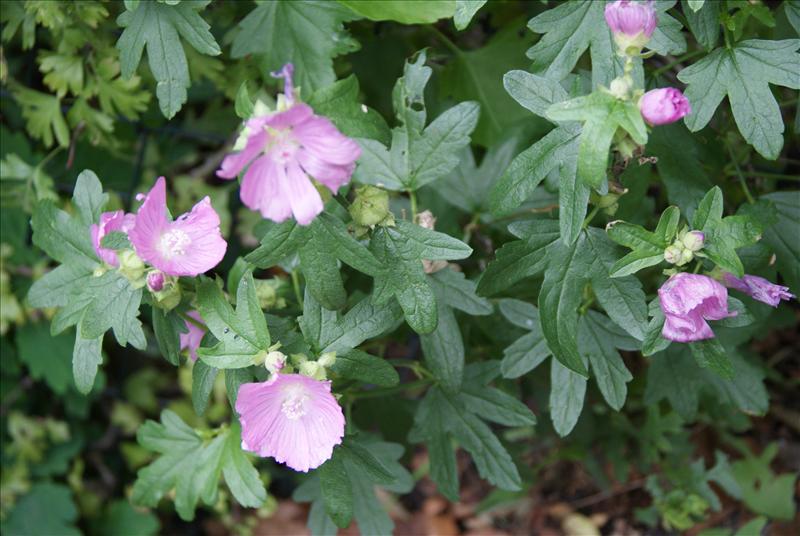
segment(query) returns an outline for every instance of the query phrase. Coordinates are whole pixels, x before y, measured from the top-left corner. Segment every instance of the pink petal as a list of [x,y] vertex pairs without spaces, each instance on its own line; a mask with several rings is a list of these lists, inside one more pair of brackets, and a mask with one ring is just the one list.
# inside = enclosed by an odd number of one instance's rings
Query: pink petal
[[285,175],[285,171],[268,156],[261,156],[248,169],[242,181],[240,195],[243,202],[248,208],[258,211],[266,218],[276,222],[283,222],[291,216],[291,207],[286,196],[282,196],[280,191],[281,175]]
[[294,135],[306,149],[319,159],[330,164],[341,165],[351,165],[361,156],[361,149],[355,141],[343,135],[330,120],[324,117],[316,116],[294,127]]
[[132,228],[136,217],[132,214],[126,214],[121,210],[101,214],[99,224],[91,224],[90,231],[93,245],[98,257],[106,263],[117,268],[119,262],[114,250],[100,247],[103,238],[110,232],[117,231],[127,233]]
[[339,165],[329,164],[315,156],[313,153],[304,148],[300,148],[297,152],[297,158],[304,171],[313,178],[327,187],[335,194],[341,186],[348,183],[355,168],[355,163],[347,165]]
[[278,374],[269,382],[243,384],[240,388],[235,405],[242,425],[242,447],[265,457],[272,457],[296,470],[306,472],[319,466],[332,456],[333,447],[341,443],[345,422],[341,408],[330,392],[330,382],[316,380],[297,374]]
[[292,162],[288,164],[285,175],[279,175],[280,180],[281,195],[286,196],[291,206],[292,212],[295,218],[300,225],[308,225],[323,209],[323,203],[320,195],[307,176],[302,170],[297,163]]
[[164,177],[160,177],[145,198],[136,215],[134,227],[129,232],[129,237],[139,257],[146,261],[158,257],[157,244],[162,233],[169,227],[170,223],[166,201],[166,187]]
[[[197,351],[206,332],[206,330],[202,329],[192,322],[184,321],[188,331],[187,333],[180,333],[180,350],[188,349],[192,361],[196,361],[198,357]],[[192,310],[186,313],[187,315],[201,323],[205,323],[197,310]]]
[[226,156],[217,172],[217,176],[221,178],[228,179],[236,178],[247,165],[265,148],[269,138],[267,132],[263,130],[264,119],[255,122],[251,120],[246,127],[251,131],[246,146],[242,151]]
[[295,127],[313,116],[313,111],[311,107],[305,104],[295,104],[288,110],[270,115],[265,117],[265,124],[276,129],[283,129],[287,127]]
[[172,271],[165,268],[160,268],[171,275],[182,275],[193,276],[206,272],[218,264],[224,257],[227,247],[227,243],[222,237],[219,227],[220,223],[219,216],[211,205],[210,198],[206,196],[194,206],[191,212],[183,215],[170,225],[170,229],[184,232],[192,242],[186,247],[185,254],[177,255],[167,263]]

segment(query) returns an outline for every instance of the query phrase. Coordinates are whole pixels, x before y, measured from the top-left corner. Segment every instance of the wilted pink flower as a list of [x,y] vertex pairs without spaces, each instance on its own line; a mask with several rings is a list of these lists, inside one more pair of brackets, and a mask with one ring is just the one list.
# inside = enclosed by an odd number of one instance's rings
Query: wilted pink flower
[[207,331],[196,324],[204,324],[203,319],[197,311],[193,310],[186,313],[186,315],[197,321],[197,323],[189,321],[185,319],[185,324],[188,332],[184,333],[180,333],[180,350],[188,350],[192,361],[196,361],[198,357],[197,351],[206,332]]
[[668,124],[676,121],[691,113],[691,106],[687,98],[683,95],[681,91],[675,88],[660,88],[649,91],[642,96],[639,102],[639,107],[642,115],[647,122],[653,126]]
[[773,307],[777,307],[781,300],[788,300],[795,297],[790,291],[788,287],[777,285],[764,278],[758,276],[746,274],[741,279],[729,273],[725,273],[723,277],[723,281],[727,287],[733,288],[750,296],[754,299],[767,304]]
[[243,384],[239,389],[235,407],[240,416],[242,428],[242,448],[264,457],[272,457],[298,471],[306,472],[319,466],[331,457],[334,446],[340,444],[344,433],[345,420],[340,405],[331,393],[331,382],[316,380],[303,375],[276,373],[268,382]]
[[128,233],[138,256],[167,275],[180,276],[195,276],[209,270],[218,264],[224,256],[227,246],[219,231],[220,220],[207,195],[188,212],[172,222],[167,208],[165,179],[160,177],[145,199],[137,213],[134,227]]
[[247,167],[241,186],[240,196],[245,205],[273,221],[281,222],[293,215],[301,225],[308,225],[323,209],[323,202],[309,175],[335,193],[349,181],[361,151],[357,143],[340,132],[329,119],[315,115],[308,105],[294,102],[291,64],[287,64],[279,75],[285,78],[285,97],[290,106],[287,110],[255,117],[246,122],[248,138],[245,148],[240,152],[228,155],[223,161],[216,175],[226,179],[234,179]]
[[717,281],[707,276],[687,273],[679,273],[674,275],[662,285],[658,292],[661,309],[665,316],[665,322],[661,334],[667,339],[679,342],[689,342],[712,338],[714,334],[706,320],[718,320],[736,315],[736,312],[729,312],[727,308],[727,289]]
[[101,214],[99,224],[92,224],[90,230],[94,248],[98,256],[101,260],[110,265],[116,267],[120,264],[114,250],[100,247],[100,245],[104,236],[111,232],[116,231],[128,233],[133,226],[135,221],[135,216],[132,214],[126,214],[121,210]]
[[657,24],[657,19],[656,10],[652,2],[640,2],[628,0],[617,0],[606,5],[604,13],[606,22],[613,33],[617,34],[622,33],[631,37],[642,34],[648,39],[652,36]]

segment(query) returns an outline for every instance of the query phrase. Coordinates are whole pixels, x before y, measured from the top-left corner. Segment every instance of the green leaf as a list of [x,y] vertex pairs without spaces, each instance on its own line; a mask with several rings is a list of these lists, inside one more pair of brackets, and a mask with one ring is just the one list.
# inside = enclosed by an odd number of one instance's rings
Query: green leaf
[[725,349],[717,339],[709,339],[707,340],[694,342],[689,345],[692,353],[698,365],[702,368],[708,368],[718,374],[725,379],[732,379],[734,371],[733,366],[728,357]]
[[727,355],[733,369],[732,379],[727,380],[708,370],[700,368],[686,345],[673,344],[664,351],[653,356],[648,370],[645,400],[646,404],[653,404],[662,399],[668,399],[673,408],[685,419],[692,420],[696,417],[701,393],[706,392],[724,404],[731,405],[748,414],[763,415],[767,411],[769,404],[767,391],[763,382],[764,372],[758,367],[745,360],[738,352],[728,350]]
[[343,378],[357,380],[383,387],[393,386],[399,384],[399,376],[395,369],[386,360],[359,350],[351,350],[341,354],[337,353],[336,360],[331,370]]
[[367,339],[377,337],[397,325],[401,318],[399,308],[393,304],[377,306],[368,297],[355,304],[345,315],[325,309],[307,292],[304,301],[304,314],[298,321],[303,334],[313,349],[319,353],[332,352],[339,354],[346,354]]
[[375,276],[374,303],[378,305],[386,304],[392,297],[396,297],[410,326],[419,333],[432,333],[436,327],[438,320],[436,300],[433,289],[424,272],[422,260],[456,260],[468,257],[472,251],[466,244],[445,234],[436,232],[399,219],[395,227],[380,227],[374,231],[370,245],[370,249],[383,266],[381,272]]
[[535,189],[553,169],[557,169],[572,156],[577,154],[578,141],[580,136],[580,130],[573,127],[560,127],[553,130],[540,140],[517,156],[511,163],[495,185],[490,194],[489,205],[493,215],[500,216],[509,214],[529,198]]
[[774,204],[778,222],[764,231],[764,241],[772,248],[776,255],[776,266],[796,295],[800,290],[800,245],[797,240],[790,239],[800,227],[800,191],[773,192],[761,197],[766,199]]
[[358,49],[357,45],[343,29],[343,22],[358,19],[357,15],[338,3],[318,0],[303,2],[260,2],[237,26],[238,32],[234,37],[231,52],[232,58],[242,58],[252,54],[259,55],[262,72],[278,71],[285,63],[293,63],[295,70],[295,84],[308,93],[333,84],[336,80],[332,57]]
[[[718,2],[709,2],[708,5],[697,7],[692,4],[697,4],[697,0],[682,0],[683,13],[686,17],[689,28],[699,43],[708,50],[713,49],[717,42],[720,30],[720,7]],[[687,9],[687,4],[690,9]]]
[[551,354],[541,329],[538,310],[532,305],[520,300],[506,299],[500,301],[500,311],[510,322],[529,331],[504,350],[504,356],[501,362],[501,371],[504,378],[517,378],[539,366]]
[[[448,491],[450,498],[457,497],[457,479],[448,438],[452,438],[472,456],[480,475],[491,483],[503,489],[516,490],[520,488],[521,482],[518,472],[509,454],[490,429],[480,418],[478,412],[500,418],[506,409],[502,405],[508,400],[502,396],[503,401],[498,407],[498,399],[491,401],[469,399],[470,395],[449,394],[437,387],[433,387],[428,392],[418,408],[410,437],[412,441],[426,441],[436,456],[446,464],[441,470],[432,471],[431,475],[443,491]],[[491,389],[475,383],[473,392]],[[532,414],[523,412],[525,421],[530,423]]]
[[92,522],[93,533],[100,534],[109,534],[113,533],[143,536],[154,536],[159,533],[160,525],[159,518],[152,512],[141,511],[134,508],[127,499],[117,499],[109,505],[100,518]]
[[546,118],[548,108],[554,104],[565,101],[569,98],[567,92],[558,81],[520,70],[513,70],[506,73],[503,78],[503,84],[506,91],[521,105],[539,117]]
[[84,338],[80,333],[76,333],[75,341],[73,350],[72,363],[73,375],[76,387],[81,394],[88,394],[94,385],[99,365],[102,363],[102,345],[103,335],[93,338]]
[[454,102],[475,101],[480,104],[480,116],[472,136],[472,142],[485,146],[489,146],[500,137],[508,132],[509,127],[520,122],[519,109],[513,100],[505,90],[501,82],[508,70],[524,68],[530,64],[525,60],[524,51],[533,43],[533,35],[523,31],[524,23],[523,19],[516,19],[507,23],[481,47],[473,50],[462,50],[456,47],[448,47],[454,58],[442,69],[439,88],[440,93],[445,100]]
[[464,30],[468,25],[479,9],[485,5],[488,0],[456,0],[455,5],[455,12],[453,16],[455,26],[457,30]]
[[341,309],[345,304],[347,296],[339,271],[337,259],[362,272],[373,276],[383,268],[369,250],[350,235],[344,223],[333,215],[322,213],[309,226],[304,227],[292,222],[272,226],[263,237],[261,246],[246,256],[245,260],[261,268],[267,268],[296,251],[301,261],[299,265],[304,274],[307,287],[314,297],[328,309]]
[[209,365],[218,369],[242,368],[252,365],[255,357],[265,352],[271,343],[266,321],[255,292],[255,284],[251,272],[247,271],[241,279],[237,289],[237,304],[235,312],[216,283],[207,277],[201,280],[197,289],[197,304],[198,310],[206,325],[219,342],[212,348],[198,348],[198,356]]
[[735,121],[743,137],[765,158],[773,160],[779,156],[783,143],[784,124],[779,106],[769,87],[769,83],[800,90],[800,80],[796,74],[800,69],[800,55],[796,52],[800,46],[800,39],[775,41],[755,40],[742,41],[731,48],[719,48],[703,59],[680,71],[678,78],[688,85],[686,95],[692,106],[692,113],[684,119],[690,130],[697,131],[706,126],[724,97],[728,96]]
[[192,521],[199,500],[210,506],[216,502],[219,477],[223,475],[232,494],[243,507],[261,507],[266,499],[266,492],[255,469],[241,449],[240,428],[238,424],[217,430],[212,439],[202,439],[212,434],[200,435],[186,424],[173,411],[165,410],[161,413],[161,423],[148,420],[140,428],[137,434],[137,440],[142,447],[161,454],[155,461],[138,471],[130,499],[135,504],[152,507],[157,506],[161,498],[174,490],[175,507],[182,520]]
[[188,88],[190,84],[189,71],[185,53],[180,41],[181,37],[200,53],[212,56],[220,55],[221,51],[207,24],[198,13],[209,2],[202,0],[186,0],[177,4],[153,2],[144,2],[133,11],[127,10],[118,17],[117,22],[124,29],[116,45],[119,50],[123,77],[130,80],[138,66],[146,44],[149,68],[157,82],[156,92],[163,115],[169,119],[175,115],[186,101]]
[[249,93],[247,86],[247,81],[242,82],[242,83],[237,91],[234,106],[234,110],[236,114],[240,119],[245,120],[249,119],[253,115],[254,109],[254,105]]
[[[587,379],[562,365],[557,359],[551,359],[551,386],[549,404],[551,417],[555,431],[562,437],[568,435],[575,426],[582,411],[586,389]],[[581,362],[584,372],[587,364]]]
[[46,147],[52,146],[55,140],[60,147],[68,147],[70,142],[70,131],[61,109],[61,100],[56,96],[36,91],[10,82],[10,88],[15,99],[20,106],[22,115],[26,121],[27,131],[31,137],[41,140]]
[[372,108],[368,108],[359,102],[359,84],[355,74],[315,91],[307,100],[308,104],[313,108],[316,114],[325,116],[331,120],[342,133],[350,137],[374,139],[384,144],[388,144],[390,140],[390,130],[382,116]]
[[583,121],[578,150],[577,177],[585,184],[597,189],[606,177],[606,171],[611,142],[618,128],[625,130],[637,144],[644,145],[647,141],[647,130],[640,112],[633,102],[620,100],[607,93],[598,91],[589,95],[553,104],[546,110],[547,118],[554,121]]
[[531,231],[520,240],[507,242],[496,252],[496,259],[490,263],[478,282],[477,290],[478,294],[485,296],[498,293],[524,278],[538,275],[544,271],[548,262],[547,251],[559,238],[559,229],[557,223],[551,220],[530,220]]
[[98,338],[109,329],[113,329],[116,340],[122,347],[129,342],[137,349],[144,349],[146,345],[146,339],[138,315],[143,292],[141,288],[135,289],[127,279],[117,271],[108,271],[99,277],[95,277],[89,280],[83,294],[89,300],[80,321],[80,333],[82,337],[89,339]]
[[202,416],[206,411],[211,393],[219,370],[208,365],[200,359],[192,366],[192,387],[191,392],[192,402],[195,412],[198,416]]
[[99,222],[102,211],[108,200],[108,195],[103,192],[102,184],[94,172],[90,170],[84,170],[78,175],[73,193],[73,202],[78,210],[81,222],[87,227],[98,222]]
[[100,263],[92,245],[88,226],[81,223],[80,218],[70,215],[59,209],[48,199],[37,204],[32,217],[33,239],[34,244],[41,248],[52,258],[62,264],[69,264],[75,269],[79,268],[88,272],[92,271]]
[[92,272],[83,266],[76,266],[68,264],[62,264],[35,281],[28,292],[27,299],[30,305],[37,308],[54,307],[61,307],[65,306],[74,290],[82,288],[93,276]]
[[778,451],[777,445],[773,443],[765,448],[760,456],[749,456],[732,464],[732,470],[734,477],[742,489],[742,499],[749,508],[758,513],[777,519],[790,520],[795,517],[794,493],[796,474],[790,473],[775,476],[770,466]]
[[453,16],[456,8],[455,0],[338,0],[339,3],[345,5],[356,13],[368,19],[376,21],[385,21],[390,20],[406,24],[421,24],[432,23],[443,18],[449,18]]
[[470,143],[470,135],[478,122],[479,106],[474,102],[462,102],[445,111],[426,127],[426,112],[423,93],[431,74],[431,69],[425,66],[426,55],[422,50],[414,63],[406,62],[403,77],[398,79],[393,91],[393,106],[400,125],[392,130],[392,141],[390,149],[375,140],[358,139],[363,151],[354,178],[360,183],[371,184],[391,190],[415,190],[447,174],[455,168],[459,161],[459,154]]
[[493,313],[493,307],[490,301],[480,297],[476,294],[477,284],[465,277],[464,273],[449,269],[444,269],[429,275],[428,281],[432,284],[438,298],[450,307],[457,309],[474,316],[487,315]]
[[1,527],[4,534],[24,535],[33,534],[55,534],[67,536],[77,536],[82,533],[74,526],[78,519],[78,511],[73,501],[71,491],[67,486],[44,482],[33,484],[27,493],[21,498],[3,521]]
[[176,366],[180,364],[180,334],[188,331],[185,322],[174,310],[170,311],[166,311],[157,307],[152,307],[152,325],[157,344],[162,355],[168,362]]
[[613,340],[614,324],[604,316],[593,311],[589,311],[587,315],[583,316],[579,325],[578,340],[581,353],[587,358],[600,391],[607,403],[618,412],[624,404],[627,394],[627,382],[631,381],[633,377],[617,351]]
[[465,357],[464,344],[457,320],[451,308],[443,303],[440,298],[437,303],[438,315],[438,322],[435,329],[431,332],[420,336],[421,345],[426,365],[445,390],[452,392],[457,392],[461,385]]
[[73,340],[69,334],[63,334],[56,337],[51,337],[49,325],[45,322],[28,323],[17,328],[15,338],[20,361],[26,364],[32,377],[37,380],[43,379],[56,394],[65,395],[70,384],[72,376],[71,367]]

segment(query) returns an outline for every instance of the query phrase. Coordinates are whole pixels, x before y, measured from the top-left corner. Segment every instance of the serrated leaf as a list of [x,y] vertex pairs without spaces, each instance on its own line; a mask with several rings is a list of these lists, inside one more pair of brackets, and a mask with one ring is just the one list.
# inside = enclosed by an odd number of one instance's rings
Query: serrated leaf
[[393,386],[399,384],[399,376],[395,369],[386,360],[359,350],[350,350],[343,353],[337,353],[336,360],[330,370],[343,378],[357,380],[379,386]]
[[157,307],[152,307],[152,325],[154,334],[160,351],[163,357],[171,364],[177,366],[180,362],[180,334],[188,331],[184,320],[173,310],[169,312]]
[[190,81],[187,60],[181,41],[181,37],[200,53],[213,56],[219,55],[221,51],[207,24],[198,13],[208,3],[201,0],[185,0],[180,3],[173,4],[154,2],[144,2],[133,11],[127,10],[118,17],[117,22],[124,29],[116,45],[120,52],[120,59],[123,77],[130,80],[138,66],[146,44],[149,68],[157,82],[156,92],[163,115],[169,119],[177,113],[185,102]]
[[192,404],[196,414],[202,416],[205,412],[208,405],[210,396],[219,370],[206,364],[203,360],[199,360],[193,365],[192,372],[192,385],[191,392]]
[[[568,435],[572,430],[577,422],[579,417],[582,412],[587,382],[586,378],[562,365],[557,359],[551,359],[551,386],[549,402],[551,417],[555,431],[562,437]],[[582,366],[585,371],[587,366],[582,362]]]
[[85,338],[77,331],[73,350],[72,363],[73,375],[76,387],[81,394],[88,394],[91,390],[94,384],[98,368],[102,361],[102,345],[103,335],[95,338]]
[[308,99],[308,103],[318,115],[322,115],[330,119],[342,133],[349,137],[374,139],[384,144],[388,144],[390,140],[390,130],[382,116],[373,109],[367,107],[359,102],[359,84],[355,74],[315,91]]
[[305,92],[311,92],[330,85],[336,80],[332,58],[340,54],[356,50],[358,46],[343,29],[343,22],[359,18],[356,14],[335,2],[314,0],[305,2],[264,2],[257,5],[238,25],[238,32],[233,40],[231,54],[232,58],[241,58],[253,54],[260,58],[262,72],[279,71],[285,63],[293,63],[295,70],[295,84]]
[[241,279],[237,289],[237,304],[235,312],[230,305],[216,282],[208,278],[202,279],[197,288],[197,304],[198,310],[206,325],[219,342],[212,348],[198,348],[198,356],[209,365],[219,369],[242,368],[252,365],[255,357],[267,350],[271,342],[265,318],[256,295],[252,272],[247,271]]
[[732,379],[734,371],[731,363],[726,354],[726,351],[720,342],[715,339],[706,339],[708,340],[694,342],[689,344],[692,353],[698,365],[702,368],[707,368],[718,374],[725,379]]
[[464,30],[481,7],[486,4],[488,0],[455,0],[455,11],[453,17],[455,26],[457,30]]
[[677,77],[687,85],[686,96],[692,105],[692,113],[685,118],[686,125],[694,132],[706,126],[724,97],[728,96],[735,121],[743,137],[765,158],[772,160],[777,158],[783,146],[784,124],[779,106],[768,85],[773,84],[800,90],[800,78],[796,76],[800,69],[800,55],[796,52],[800,46],[800,39],[775,41],[755,40],[742,41],[731,48],[719,48],[701,60],[679,72]]
[[437,303],[438,317],[438,322],[433,332],[420,335],[420,340],[423,353],[428,368],[446,391],[457,392],[461,385],[465,357],[464,344],[457,320],[451,308],[443,303],[440,298]]
[[624,404],[627,394],[627,388],[626,383],[634,379],[615,347],[613,339],[609,332],[614,327],[606,317],[593,311],[589,311],[587,315],[583,316],[578,331],[579,346],[583,355],[587,358],[595,380],[601,393],[608,404],[618,412]]
[[[695,0],[682,0],[683,13],[686,17],[689,28],[699,43],[708,50],[713,49],[717,42],[720,30],[720,7],[718,2],[709,2],[707,6],[702,2]],[[699,2],[700,6],[696,6]]]
[[776,255],[776,264],[781,274],[796,295],[800,290],[800,245],[797,240],[791,240],[800,224],[800,191],[786,191],[767,194],[761,198],[766,199],[774,204],[777,221],[774,225],[766,229],[764,233],[764,241],[772,248]]
[[142,329],[142,325],[138,318],[140,305],[143,293],[141,288],[135,289],[127,279],[117,271],[109,271],[98,277],[94,277],[88,281],[83,293],[89,299],[80,322],[79,330],[82,337],[93,339],[99,337],[109,329],[113,329],[115,337],[119,344],[123,346],[130,342],[136,349],[144,349],[146,345],[146,339]]
[[391,20],[406,24],[418,24],[433,23],[440,19],[453,17],[456,7],[455,0],[366,0],[338,0],[339,2],[365,18],[376,21],[384,21]]

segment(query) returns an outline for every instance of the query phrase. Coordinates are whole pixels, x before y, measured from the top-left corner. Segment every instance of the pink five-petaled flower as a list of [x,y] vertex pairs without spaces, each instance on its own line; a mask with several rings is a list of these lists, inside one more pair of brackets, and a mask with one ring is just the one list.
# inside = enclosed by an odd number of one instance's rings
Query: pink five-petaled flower
[[188,331],[185,333],[180,333],[180,349],[189,351],[190,358],[194,361],[198,359],[197,351],[206,332],[206,330],[198,326],[204,322],[198,311],[192,310],[185,314],[196,321],[196,323],[185,319],[185,324]]
[[606,5],[604,13],[605,19],[609,27],[614,34],[624,34],[630,37],[635,37],[641,35],[648,39],[652,36],[657,24],[657,19],[656,10],[652,2],[640,2],[628,0],[617,0]]
[[723,277],[723,281],[726,286],[740,291],[750,296],[754,299],[767,304],[773,307],[777,307],[781,300],[788,300],[795,297],[790,291],[788,287],[774,284],[762,277],[746,274],[740,279],[730,273],[725,273]]
[[126,233],[134,226],[135,218],[134,214],[126,214],[121,210],[101,214],[99,224],[92,224],[90,229],[92,241],[95,251],[100,259],[109,265],[116,267],[120,265],[115,250],[104,248],[100,245],[102,240],[108,233],[116,231]]
[[242,428],[242,448],[264,457],[272,457],[298,471],[306,472],[319,466],[331,457],[334,446],[340,444],[344,433],[345,420],[340,405],[331,393],[331,381],[316,380],[299,374],[286,374],[276,373],[268,382],[243,384],[239,389],[235,407],[240,416]]
[[714,334],[706,320],[718,320],[736,315],[736,312],[729,312],[727,306],[727,289],[717,281],[708,276],[685,273],[679,273],[674,275],[662,285],[658,292],[661,309],[665,316],[665,321],[662,333],[664,338],[678,342],[690,342],[713,338]]
[[308,225],[323,209],[323,202],[309,175],[335,193],[349,181],[361,152],[357,143],[340,132],[329,119],[316,115],[308,105],[295,102],[292,80],[292,64],[287,64],[279,74],[285,79],[285,98],[290,106],[287,110],[255,117],[246,122],[248,137],[245,148],[241,152],[227,155],[216,174],[223,179],[234,179],[247,167],[241,186],[240,197],[246,206],[261,213],[264,217],[280,223],[293,215],[300,225]]
[[218,264],[224,256],[227,245],[220,232],[220,219],[207,196],[196,204],[189,213],[184,214],[174,221],[170,219],[166,201],[166,187],[164,177],[160,177],[143,202],[137,213],[134,227],[129,232],[129,236],[136,252],[142,259],[169,276],[194,276],[204,273]]
[[644,119],[651,125],[655,126],[668,124],[676,121],[691,113],[691,106],[687,98],[678,89],[669,87],[656,89],[649,91],[642,96],[639,102],[639,109]]

